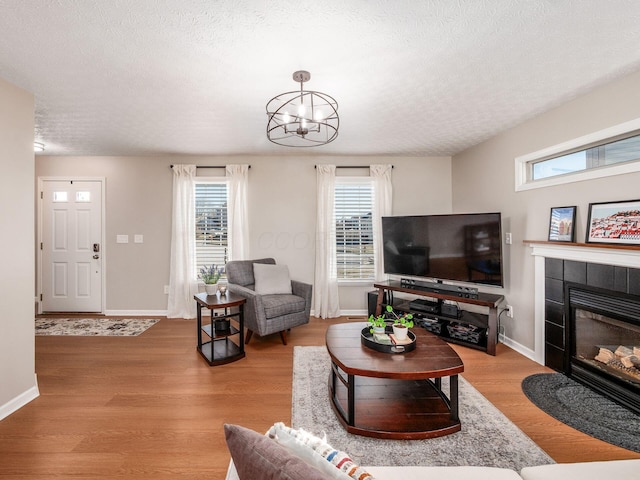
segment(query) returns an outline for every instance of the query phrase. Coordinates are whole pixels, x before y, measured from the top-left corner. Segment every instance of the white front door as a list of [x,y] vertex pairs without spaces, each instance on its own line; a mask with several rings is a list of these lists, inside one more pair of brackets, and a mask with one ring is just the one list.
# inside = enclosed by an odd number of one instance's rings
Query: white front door
[[42,184],[41,197],[41,282],[41,312],[102,312],[103,255],[102,234],[102,193],[103,185],[101,180],[78,181],[44,180]]

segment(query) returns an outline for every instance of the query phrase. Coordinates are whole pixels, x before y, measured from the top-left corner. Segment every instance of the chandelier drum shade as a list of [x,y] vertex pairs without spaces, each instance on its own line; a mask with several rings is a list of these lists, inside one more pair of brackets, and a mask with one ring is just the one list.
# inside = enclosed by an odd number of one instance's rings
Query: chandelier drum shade
[[268,118],[267,131],[267,136],[270,141],[279,145],[294,147],[312,147],[330,143],[337,137],[339,128],[338,103],[333,97],[320,92],[304,90],[304,83],[310,79],[310,73],[306,71],[295,71],[293,75],[293,80],[300,83],[300,90],[283,93],[271,99],[266,106]]

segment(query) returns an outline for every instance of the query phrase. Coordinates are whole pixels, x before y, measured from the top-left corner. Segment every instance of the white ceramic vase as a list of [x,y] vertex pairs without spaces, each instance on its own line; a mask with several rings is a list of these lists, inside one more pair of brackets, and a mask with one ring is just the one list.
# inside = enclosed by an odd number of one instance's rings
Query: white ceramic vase
[[218,289],[218,285],[216,284],[205,284],[205,290],[208,296],[209,295],[214,295],[217,293]]

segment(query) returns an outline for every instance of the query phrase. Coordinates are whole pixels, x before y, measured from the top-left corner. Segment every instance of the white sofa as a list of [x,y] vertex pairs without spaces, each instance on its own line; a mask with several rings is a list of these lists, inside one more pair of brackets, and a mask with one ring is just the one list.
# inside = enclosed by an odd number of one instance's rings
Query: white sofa
[[343,452],[338,451],[322,440],[302,430],[294,430],[276,423],[265,436],[236,425],[225,425],[225,435],[232,459],[225,480],[295,480],[303,478],[307,480],[418,480],[428,479],[447,480],[600,480],[609,478],[616,480],[640,480],[640,459],[543,465],[523,468],[520,472],[504,468],[473,466],[358,466]]
[[457,467],[428,467],[414,466],[392,467],[364,467],[377,480],[392,480],[396,479],[409,480],[435,479],[442,480],[586,480],[601,480],[605,479],[626,480],[640,480],[640,459],[608,461],[556,464],[528,467],[523,468],[519,474],[512,470],[488,467],[463,466]]

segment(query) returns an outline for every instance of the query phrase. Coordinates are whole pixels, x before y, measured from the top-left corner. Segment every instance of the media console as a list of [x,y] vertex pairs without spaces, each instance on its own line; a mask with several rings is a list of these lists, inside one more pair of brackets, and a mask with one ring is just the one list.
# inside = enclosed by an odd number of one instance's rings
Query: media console
[[[425,286],[426,282],[418,284],[411,284],[401,281],[375,282],[374,287],[378,290],[375,315],[380,315],[384,305],[389,304],[397,311],[410,312],[414,315],[414,323],[441,337],[446,341],[463,345],[482,350],[491,355],[495,355],[498,336],[498,307],[504,300],[504,296],[480,292],[467,292],[441,288],[443,284],[434,284],[435,289],[430,286]],[[458,308],[458,304],[475,305],[486,309],[487,314],[472,312]],[[394,292],[402,293],[432,299],[424,301],[415,300],[412,307],[412,299],[404,297],[394,299]]]

